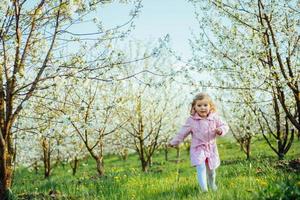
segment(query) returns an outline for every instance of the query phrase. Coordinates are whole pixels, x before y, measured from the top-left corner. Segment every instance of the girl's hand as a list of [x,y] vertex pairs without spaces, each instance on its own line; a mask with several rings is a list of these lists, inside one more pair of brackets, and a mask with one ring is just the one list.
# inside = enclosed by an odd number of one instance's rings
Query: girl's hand
[[222,129],[220,128],[216,128],[215,131],[216,134],[218,135],[222,135]]

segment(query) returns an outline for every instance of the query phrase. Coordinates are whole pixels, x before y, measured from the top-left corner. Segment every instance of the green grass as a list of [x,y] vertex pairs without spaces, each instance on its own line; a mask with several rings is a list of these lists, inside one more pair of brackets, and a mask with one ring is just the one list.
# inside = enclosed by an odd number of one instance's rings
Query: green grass
[[[117,156],[109,156],[105,157],[105,162],[106,176],[99,178],[97,175],[94,161],[90,159],[85,161],[81,161],[77,174],[73,177],[70,165],[60,166],[53,169],[53,173],[49,179],[43,179],[43,171],[42,167],[38,173],[22,168],[17,169],[12,190],[16,199],[50,199],[49,191],[56,191],[55,199],[94,199],[125,200],[134,199],[145,200],[159,199],[163,200],[174,199],[261,199],[264,194],[272,195],[272,191],[277,192],[275,187],[289,187],[278,185],[293,180],[300,189],[300,176],[299,172],[289,170],[280,166],[276,156],[266,145],[263,140],[259,140],[252,144],[252,161],[246,161],[245,156],[240,150],[238,145],[227,138],[220,138],[218,145],[220,155],[222,162],[221,166],[217,170],[217,176],[218,192],[201,193],[196,178],[196,172],[195,168],[191,167],[188,153],[183,149],[180,163],[175,163],[175,151],[173,148],[170,153],[170,161],[164,161],[164,157],[163,152],[157,153],[153,160],[153,165],[147,174],[140,171],[140,164],[136,155],[130,155],[127,161],[121,161]],[[299,153],[300,141],[296,140],[286,157],[287,160],[291,159],[300,158],[300,151]]]

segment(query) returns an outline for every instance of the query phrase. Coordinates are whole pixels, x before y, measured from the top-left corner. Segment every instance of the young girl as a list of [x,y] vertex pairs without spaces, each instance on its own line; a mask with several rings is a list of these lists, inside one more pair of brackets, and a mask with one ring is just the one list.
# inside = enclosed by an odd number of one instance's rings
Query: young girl
[[196,166],[197,172],[198,181],[200,186],[203,191],[208,191],[207,182],[207,175],[208,177],[208,184],[214,192],[217,188],[215,181],[216,174],[215,169],[220,165],[220,161],[216,143],[216,137],[225,135],[228,131],[228,125],[222,121],[216,113],[216,108],[209,95],[205,93],[201,93],[196,95],[192,102],[191,106],[190,117],[186,121],[185,125],[181,128],[179,132],[170,142],[170,147],[177,147],[191,132],[192,138],[190,150],[190,156],[192,165]]

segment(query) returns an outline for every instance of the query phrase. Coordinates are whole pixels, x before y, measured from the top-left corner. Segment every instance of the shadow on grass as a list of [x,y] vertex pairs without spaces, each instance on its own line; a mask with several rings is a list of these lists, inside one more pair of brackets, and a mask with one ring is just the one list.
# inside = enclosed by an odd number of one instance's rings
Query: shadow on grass
[[223,160],[221,161],[221,165],[233,165],[241,163],[244,163],[248,161],[245,159],[235,159],[233,160]]
[[278,169],[283,170],[287,172],[291,172],[298,173],[300,174],[300,158],[296,159],[290,160],[279,160],[273,163],[274,167]]

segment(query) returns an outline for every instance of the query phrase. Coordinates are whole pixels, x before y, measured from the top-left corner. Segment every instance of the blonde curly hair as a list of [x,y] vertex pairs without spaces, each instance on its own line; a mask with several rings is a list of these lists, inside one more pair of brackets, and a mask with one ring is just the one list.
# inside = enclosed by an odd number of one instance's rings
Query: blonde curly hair
[[197,101],[200,100],[206,99],[209,103],[210,107],[210,112],[216,112],[216,107],[213,101],[212,102],[212,98],[206,93],[200,92],[202,93],[197,94],[194,98],[191,104],[190,114],[192,115],[196,114],[195,113],[194,107]]

